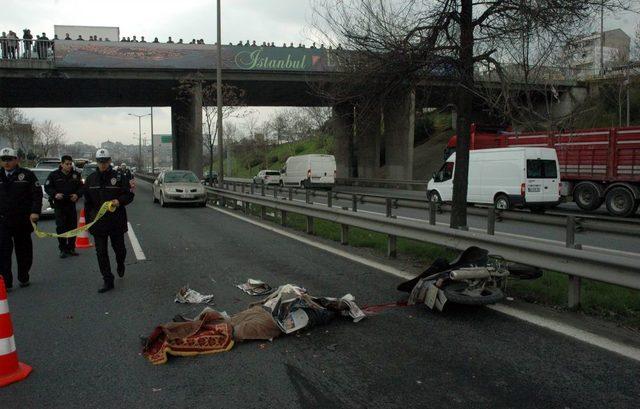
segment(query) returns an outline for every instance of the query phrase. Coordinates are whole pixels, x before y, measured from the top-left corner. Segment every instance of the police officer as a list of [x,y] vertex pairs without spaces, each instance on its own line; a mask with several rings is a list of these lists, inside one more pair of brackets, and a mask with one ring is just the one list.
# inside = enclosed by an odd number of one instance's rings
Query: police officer
[[111,245],[116,255],[117,269],[118,276],[123,277],[125,272],[125,265],[126,251],[124,239],[124,234],[128,231],[125,206],[133,201],[134,195],[131,191],[129,185],[122,180],[120,173],[111,167],[111,159],[109,153],[106,149],[99,149],[96,154],[96,159],[98,166],[96,171],[87,177],[84,187],[85,209],[88,220],[93,221],[103,203],[110,201],[117,207],[114,213],[108,212],[90,228],[90,232],[94,237],[98,262],[104,282],[103,287],[98,290],[100,294],[114,289],[114,277],[112,273],[108,252],[108,239],[112,240]]
[[124,183],[134,189],[135,185],[134,177],[132,173],[125,163],[121,163],[118,170]]
[[41,211],[42,203],[42,189],[35,174],[27,169],[21,168],[15,150],[10,148],[2,148],[0,152],[0,159],[2,166],[0,173],[0,271],[7,289],[11,289],[13,285],[12,262],[12,256],[14,245],[18,269],[18,279],[21,287],[27,287],[30,282],[29,272],[33,262],[33,250],[31,238],[32,228],[31,221],[37,222]]
[[[66,155],[61,157],[61,163],[58,170],[51,172],[45,183],[45,190],[49,197],[55,211],[56,227],[56,232],[59,234],[76,228],[77,224],[77,218],[76,203],[82,194],[82,181],[80,173],[73,169],[73,161],[71,156]],[[58,238],[60,254],[60,258],[79,255],[75,250],[75,238]]]

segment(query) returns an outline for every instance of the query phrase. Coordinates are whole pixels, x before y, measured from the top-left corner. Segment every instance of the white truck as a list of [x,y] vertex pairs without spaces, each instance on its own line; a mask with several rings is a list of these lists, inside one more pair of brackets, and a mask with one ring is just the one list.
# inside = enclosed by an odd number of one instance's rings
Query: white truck
[[326,187],[330,188],[335,185],[336,167],[335,157],[333,155],[319,154],[309,154],[307,155],[293,156],[288,158],[281,172],[282,176],[282,184],[286,186],[302,186],[306,188],[317,187]]
[[72,40],[76,40],[80,34],[84,40],[89,40],[89,36],[95,36],[104,40],[115,41],[119,41],[120,37],[119,27],[88,26],[66,25],[54,25],[54,32],[58,37],[59,40],[64,40],[67,33]]
[[[493,204],[499,209],[506,210],[516,207],[527,207],[537,212],[558,205],[560,198],[560,175],[557,155],[554,148],[519,147],[476,150],[470,151],[467,203]],[[436,202],[447,202],[452,200],[454,171],[456,157],[453,153],[428,183],[427,188],[428,200]]]

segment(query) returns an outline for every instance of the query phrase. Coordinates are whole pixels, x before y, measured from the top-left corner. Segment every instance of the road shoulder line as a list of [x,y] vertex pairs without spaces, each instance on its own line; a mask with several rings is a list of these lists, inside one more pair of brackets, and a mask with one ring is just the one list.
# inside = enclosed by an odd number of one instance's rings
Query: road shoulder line
[[128,236],[130,241],[137,260],[142,261],[146,260],[146,257],[138,240],[136,236],[132,226],[130,222],[128,222]]

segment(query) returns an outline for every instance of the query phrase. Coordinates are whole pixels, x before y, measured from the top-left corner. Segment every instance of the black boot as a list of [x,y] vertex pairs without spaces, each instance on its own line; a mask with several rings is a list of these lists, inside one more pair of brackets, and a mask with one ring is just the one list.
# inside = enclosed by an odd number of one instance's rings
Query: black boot
[[104,293],[113,289],[114,289],[114,283],[111,281],[105,281],[103,285],[103,287],[98,290],[98,293]]
[[119,264],[117,267],[117,272],[118,276],[122,278],[124,276],[125,272],[125,265],[123,264]]
[[64,251],[60,251],[59,257],[62,259],[63,259],[68,257],[68,254]]

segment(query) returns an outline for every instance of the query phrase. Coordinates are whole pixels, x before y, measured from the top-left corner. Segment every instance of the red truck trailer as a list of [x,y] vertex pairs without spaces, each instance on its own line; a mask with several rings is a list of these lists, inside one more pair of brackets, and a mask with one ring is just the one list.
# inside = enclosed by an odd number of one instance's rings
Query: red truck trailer
[[[565,131],[518,132],[480,129],[474,124],[471,129],[470,149],[484,149],[517,146],[551,147],[556,149],[560,167],[562,184],[561,191],[564,201],[575,201],[580,208],[586,211],[591,211],[600,207],[603,202],[611,215],[625,217],[635,214],[640,204],[640,127],[586,129]],[[456,135],[449,140],[445,152],[445,158],[455,151]]]

